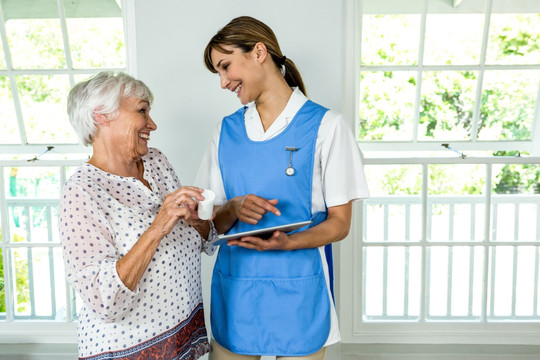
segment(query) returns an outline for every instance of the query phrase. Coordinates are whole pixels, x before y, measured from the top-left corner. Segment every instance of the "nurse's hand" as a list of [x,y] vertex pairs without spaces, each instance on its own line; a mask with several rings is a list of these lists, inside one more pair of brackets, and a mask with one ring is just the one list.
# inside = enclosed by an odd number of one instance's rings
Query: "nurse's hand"
[[231,206],[238,220],[250,224],[257,224],[267,212],[271,212],[277,216],[281,215],[280,211],[274,206],[278,204],[278,199],[268,199],[252,194],[236,197],[231,200]]
[[227,245],[232,246],[238,246],[250,249],[253,249],[261,251],[270,250],[291,250],[290,246],[290,237],[286,233],[279,231],[275,231],[270,238],[264,239],[257,237],[249,236],[243,237],[240,239],[232,240],[228,241]]

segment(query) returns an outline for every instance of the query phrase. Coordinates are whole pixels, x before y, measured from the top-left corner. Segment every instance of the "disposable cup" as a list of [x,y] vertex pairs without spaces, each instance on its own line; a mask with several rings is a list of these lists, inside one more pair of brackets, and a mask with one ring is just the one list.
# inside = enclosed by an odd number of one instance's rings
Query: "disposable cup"
[[211,218],[213,212],[213,208],[215,200],[215,193],[209,189],[205,189],[202,195],[205,199],[200,201],[198,201],[198,215],[199,219],[203,220],[207,220]]

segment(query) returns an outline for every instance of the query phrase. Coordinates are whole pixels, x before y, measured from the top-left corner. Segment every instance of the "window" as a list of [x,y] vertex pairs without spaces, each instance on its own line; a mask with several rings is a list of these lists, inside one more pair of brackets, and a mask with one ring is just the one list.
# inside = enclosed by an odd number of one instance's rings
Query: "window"
[[364,0],[360,4],[359,75],[358,139],[363,143],[369,142],[369,148],[377,149],[385,147],[384,143],[389,141],[415,145],[417,149],[437,149],[444,143],[459,144],[460,149],[490,150],[532,150],[535,137],[535,122],[538,118],[538,81],[540,74],[540,4],[526,1],[488,0],[421,0],[402,2]]
[[344,342],[401,343],[447,343],[538,344],[540,249],[540,146],[540,3],[527,1],[485,0],[436,0],[396,1],[357,0],[346,4],[346,13],[352,14],[346,27],[348,43],[353,44],[353,61],[345,68],[356,75],[347,86],[357,95],[354,114],[357,139],[365,157],[365,169],[371,197],[355,204],[354,240],[340,244],[341,278],[341,321]]
[[[62,185],[76,167],[88,157],[89,150],[81,145],[68,120],[66,106],[68,92],[74,84],[104,69],[127,71],[127,51],[124,26],[125,7],[120,0],[39,0],[29,6],[25,2],[3,1],[0,5],[0,155],[0,213],[1,217],[0,262],[0,337],[9,341],[12,336],[18,341],[29,333],[39,332],[43,335],[53,328],[56,335],[65,335],[64,342],[74,342],[74,326],[80,302],[74,292],[66,283],[57,224],[57,207]],[[45,327],[28,327],[28,321],[45,321]]]

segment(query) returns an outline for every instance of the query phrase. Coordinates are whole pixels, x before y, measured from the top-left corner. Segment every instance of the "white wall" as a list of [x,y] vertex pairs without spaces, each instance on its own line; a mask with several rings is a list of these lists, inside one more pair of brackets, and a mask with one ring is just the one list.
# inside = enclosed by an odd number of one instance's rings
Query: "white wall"
[[342,62],[341,47],[341,1],[331,0],[280,0],[264,1],[242,0],[203,0],[193,1],[163,0],[136,0],[137,76],[148,84],[157,97],[151,113],[158,126],[158,131],[152,137],[151,144],[162,149],[171,160],[182,181],[187,185],[194,180],[202,155],[217,121],[242,106],[233,94],[220,88],[218,76],[209,72],[204,65],[202,55],[207,42],[222,27],[234,17],[244,15],[254,16],[272,27],[277,36],[284,54],[295,62],[303,76],[309,97],[323,105],[340,111],[341,67]]
[[[220,88],[218,76],[209,72],[203,64],[203,51],[211,37],[234,17],[245,15],[253,16],[264,22],[274,30],[284,54],[295,62],[303,77],[309,97],[327,107],[341,111],[342,47],[342,2],[334,0],[278,0],[266,1],[244,0],[202,0],[192,1],[168,0],[135,0],[137,65],[137,77],[144,81],[154,93],[156,99],[151,113],[159,128],[152,136],[151,145],[159,148],[168,156],[183,184],[187,185],[193,182],[203,155],[217,121],[241,107],[235,95]],[[203,257],[203,293],[206,307],[209,303],[209,286],[214,258]]]

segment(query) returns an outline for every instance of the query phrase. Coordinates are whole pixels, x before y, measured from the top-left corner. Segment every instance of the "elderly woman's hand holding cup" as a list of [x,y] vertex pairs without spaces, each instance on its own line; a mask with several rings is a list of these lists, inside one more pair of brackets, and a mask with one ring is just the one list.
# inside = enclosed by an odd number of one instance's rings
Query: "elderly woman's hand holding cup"
[[215,193],[211,190],[205,189],[202,194],[205,200],[198,200],[198,215],[199,219],[204,220],[208,220],[212,218],[215,199]]

